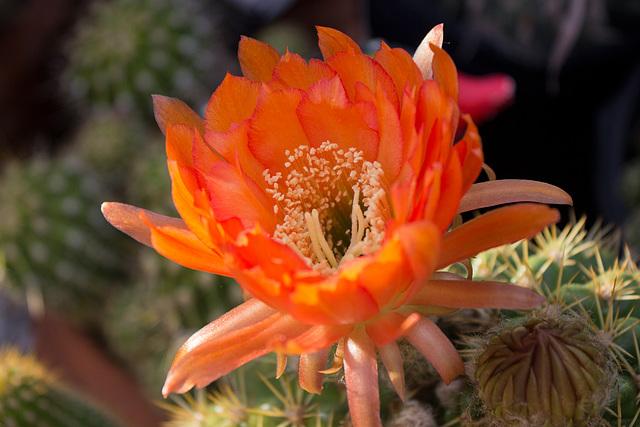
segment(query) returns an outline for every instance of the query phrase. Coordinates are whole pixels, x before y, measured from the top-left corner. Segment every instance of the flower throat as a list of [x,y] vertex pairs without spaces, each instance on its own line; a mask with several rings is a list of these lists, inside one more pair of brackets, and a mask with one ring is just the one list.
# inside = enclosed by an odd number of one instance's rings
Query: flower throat
[[384,171],[379,163],[364,160],[362,152],[352,148],[346,151],[328,141],[315,148],[303,144],[291,152],[287,149],[286,176],[279,172],[272,176],[267,169],[263,174],[269,187],[266,191],[275,201],[274,210],[279,220],[273,237],[294,249],[307,259],[310,266],[328,274],[343,262],[361,255],[372,253],[379,248],[384,238],[385,225],[389,210],[388,194],[385,187]]

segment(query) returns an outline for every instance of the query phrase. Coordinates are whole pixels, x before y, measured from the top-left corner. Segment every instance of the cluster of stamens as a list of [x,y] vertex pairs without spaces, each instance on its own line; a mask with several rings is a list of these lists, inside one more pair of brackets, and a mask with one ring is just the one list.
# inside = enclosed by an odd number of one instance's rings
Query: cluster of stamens
[[268,185],[267,192],[275,201],[274,210],[279,220],[273,238],[293,248],[308,261],[309,265],[325,274],[329,274],[347,260],[374,252],[381,246],[389,210],[388,193],[381,164],[363,159],[363,152],[354,149],[342,150],[337,144],[326,141],[316,148],[305,145],[284,153],[288,160],[285,164],[286,171],[271,175],[267,169],[263,174]]

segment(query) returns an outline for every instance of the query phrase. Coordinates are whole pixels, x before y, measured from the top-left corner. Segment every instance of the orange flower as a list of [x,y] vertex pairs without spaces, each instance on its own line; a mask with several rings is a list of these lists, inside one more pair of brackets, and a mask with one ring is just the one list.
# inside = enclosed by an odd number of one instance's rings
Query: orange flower
[[565,192],[549,185],[523,181],[498,181],[473,185],[483,166],[481,143],[475,126],[468,116],[459,114],[457,72],[451,59],[441,48],[442,26],[433,28],[414,56],[383,43],[373,58],[363,54],[355,42],[334,29],[318,27],[319,45],[325,61],[313,59],[307,63],[297,54],[279,55],[273,48],[257,40],[242,38],[238,51],[244,77],[227,76],[210,99],[204,121],[180,100],[154,96],[156,118],[165,135],[174,201],[182,219],[170,218],[127,205],[105,202],[102,212],[114,226],[184,266],[234,277],[252,298],[194,334],[178,352],[163,389],[163,395],[204,386],[258,356],[275,350],[279,355],[279,371],[284,369],[287,354],[299,354],[299,378],[302,388],[320,394],[331,345],[339,344],[332,366],[343,366],[353,425],[368,426],[380,425],[376,352],[380,355],[400,396],[404,397],[404,375],[397,340],[402,336],[423,353],[447,383],[465,371],[454,346],[427,315],[450,313],[461,307],[533,308],[545,299],[526,289],[501,283],[477,282],[435,271],[487,249],[533,235],[558,219],[558,212],[544,205],[524,203],[496,209],[451,230],[456,213],[516,201],[570,203]]

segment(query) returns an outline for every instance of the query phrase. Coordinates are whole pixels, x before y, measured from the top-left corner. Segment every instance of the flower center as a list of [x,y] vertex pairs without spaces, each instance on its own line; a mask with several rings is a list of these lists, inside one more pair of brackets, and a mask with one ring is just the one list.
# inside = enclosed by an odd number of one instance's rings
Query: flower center
[[279,172],[272,176],[267,169],[263,174],[268,185],[267,193],[276,201],[274,209],[279,221],[273,236],[277,240],[293,248],[308,261],[310,266],[328,275],[342,263],[350,259],[373,252],[379,248],[384,238],[385,224],[390,210],[383,169],[379,163],[365,160],[362,152],[352,148],[346,151],[327,141],[315,149],[303,144],[291,152],[287,151],[286,176]]

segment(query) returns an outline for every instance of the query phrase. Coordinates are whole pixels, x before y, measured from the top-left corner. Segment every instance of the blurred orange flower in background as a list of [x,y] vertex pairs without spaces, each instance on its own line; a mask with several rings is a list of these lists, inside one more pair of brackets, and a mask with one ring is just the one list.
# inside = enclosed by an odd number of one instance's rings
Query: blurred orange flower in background
[[[382,45],[372,58],[362,53],[357,43],[338,31],[318,26],[319,44],[324,60],[306,61],[294,53],[278,54],[272,47],[251,38],[242,38],[238,50],[244,78],[228,75],[210,99],[204,121],[180,100],[154,96],[156,118],[165,135],[173,198],[182,219],[170,218],[120,203],[104,203],[103,214],[116,227],[184,266],[236,278],[250,299],[194,334],[178,352],[163,389],[164,395],[206,385],[252,359],[275,350],[279,356],[279,373],[285,369],[286,355],[299,354],[299,380],[303,389],[320,394],[325,370],[343,366],[352,422],[357,426],[380,426],[377,353],[383,362],[400,397],[404,398],[404,374],[397,339],[404,337],[430,361],[446,383],[464,372],[462,360],[449,340],[428,316],[446,314],[462,307],[534,308],[545,299],[526,289],[502,283],[478,282],[438,270],[495,246],[530,237],[560,218],[557,211],[539,203],[518,203],[494,210],[452,228],[457,213],[514,202],[571,203],[567,194],[548,184],[516,180],[475,183],[484,163],[480,138],[470,117],[459,111],[457,71],[451,59],[442,49],[442,25],[429,33],[412,58],[406,51]],[[338,343],[333,361],[329,361],[330,349]]]

